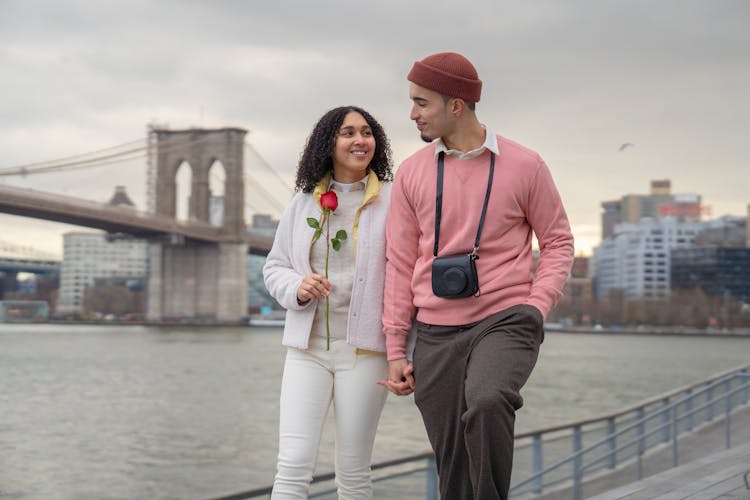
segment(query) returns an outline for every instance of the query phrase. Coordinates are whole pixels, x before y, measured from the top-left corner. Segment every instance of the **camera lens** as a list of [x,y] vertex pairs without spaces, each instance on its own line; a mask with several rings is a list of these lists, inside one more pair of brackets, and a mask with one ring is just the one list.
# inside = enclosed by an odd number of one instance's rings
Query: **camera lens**
[[442,277],[444,286],[447,291],[452,294],[457,294],[466,288],[467,277],[463,270],[458,267],[451,267],[444,272]]

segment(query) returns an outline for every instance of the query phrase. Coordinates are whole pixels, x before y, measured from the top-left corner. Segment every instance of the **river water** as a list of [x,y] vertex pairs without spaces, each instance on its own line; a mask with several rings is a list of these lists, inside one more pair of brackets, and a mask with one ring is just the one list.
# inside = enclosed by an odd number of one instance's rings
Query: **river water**
[[[43,499],[203,499],[271,484],[275,465],[279,388],[284,355],[280,328],[230,328],[54,325],[0,325],[0,498]],[[750,338],[567,334],[548,333],[536,368],[524,390],[525,405],[517,416],[517,432],[600,414],[676,388],[750,361]],[[389,396],[375,444],[375,462],[429,450],[414,399]],[[328,424],[321,448],[318,472],[333,470],[333,432]]]

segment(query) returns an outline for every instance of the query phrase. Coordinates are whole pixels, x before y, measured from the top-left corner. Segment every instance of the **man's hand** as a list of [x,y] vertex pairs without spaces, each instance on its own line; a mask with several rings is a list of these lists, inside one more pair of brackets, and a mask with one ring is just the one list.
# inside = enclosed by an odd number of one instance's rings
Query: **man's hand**
[[401,359],[388,361],[388,380],[378,380],[377,383],[383,386],[396,395],[403,396],[411,394],[414,390],[413,364],[404,358]]

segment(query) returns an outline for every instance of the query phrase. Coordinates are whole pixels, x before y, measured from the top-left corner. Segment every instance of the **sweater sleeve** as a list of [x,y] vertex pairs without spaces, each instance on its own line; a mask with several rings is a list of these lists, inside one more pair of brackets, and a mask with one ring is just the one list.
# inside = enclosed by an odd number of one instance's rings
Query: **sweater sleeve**
[[294,268],[293,262],[294,240],[294,223],[301,204],[297,197],[286,209],[280,220],[272,246],[263,269],[264,282],[268,291],[279,303],[284,308],[290,310],[298,310],[306,308],[309,304],[300,305],[297,301],[297,291],[304,277],[303,273]]
[[559,194],[547,165],[539,158],[539,165],[529,193],[527,218],[538,240],[540,253],[534,282],[526,303],[537,307],[545,318],[561,296],[563,287],[569,275],[574,256],[574,242],[568,219]]
[[407,336],[411,328],[415,312],[413,299],[412,280],[418,253],[419,235],[419,227],[414,208],[410,201],[406,187],[405,170],[403,166],[395,176],[386,224],[386,267],[383,315],[382,319],[386,340],[387,360],[406,358]]

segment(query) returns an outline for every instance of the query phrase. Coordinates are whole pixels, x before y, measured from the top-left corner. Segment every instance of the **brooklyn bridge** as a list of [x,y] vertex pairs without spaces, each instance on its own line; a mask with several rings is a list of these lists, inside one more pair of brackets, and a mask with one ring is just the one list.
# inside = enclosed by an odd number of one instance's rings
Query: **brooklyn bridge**
[[[108,239],[136,238],[148,241],[148,263],[146,316],[151,321],[198,318],[226,322],[240,321],[247,314],[247,254],[266,255],[272,243],[272,236],[248,233],[245,217],[247,203],[245,191],[247,178],[245,152],[256,152],[246,140],[247,130],[235,127],[212,129],[197,128],[180,130],[150,127],[147,139],[118,145],[88,154],[21,166],[0,169],[0,177],[12,178],[99,167],[137,158],[144,158],[147,209],[138,211],[133,206],[112,205],[74,196],[0,183],[0,212],[18,216],[64,223],[107,231]],[[177,174],[186,166],[190,169],[189,193],[186,198],[188,218],[178,218],[178,197]],[[218,172],[222,173],[220,209],[216,210],[217,197],[210,191]]]

